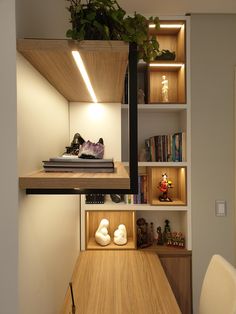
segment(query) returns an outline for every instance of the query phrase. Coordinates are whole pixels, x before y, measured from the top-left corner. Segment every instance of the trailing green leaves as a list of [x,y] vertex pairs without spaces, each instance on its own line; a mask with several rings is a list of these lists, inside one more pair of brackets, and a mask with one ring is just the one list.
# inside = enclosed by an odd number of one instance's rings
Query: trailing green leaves
[[159,19],[156,17],[151,17],[148,19],[141,15],[135,12],[133,16],[126,16],[126,12],[121,8],[116,0],[88,0],[85,4],[80,0],[67,0],[71,5],[67,8],[70,13],[71,19],[72,29],[68,30],[66,34],[67,37],[77,40],[120,40],[137,43],[139,52],[139,58],[143,59],[148,62],[154,60],[157,56],[159,52],[159,45],[155,37],[149,38],[148,31],[149,31],[148,26],[151,23],[155,24],[157,29],[159,26]]

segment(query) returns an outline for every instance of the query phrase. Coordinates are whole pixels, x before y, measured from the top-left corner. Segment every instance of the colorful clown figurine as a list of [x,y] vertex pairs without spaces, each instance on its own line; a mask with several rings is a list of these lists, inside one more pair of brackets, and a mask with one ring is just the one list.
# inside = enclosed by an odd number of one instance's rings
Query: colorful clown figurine
[[172,188],[172,183],[171,181],[167,179],[167,175],[165,172],[162,176],[162,179],[160,183],[159,182],[159,187],[158,187],[159,189],[162,193],[162,195],[160,195],[159,200],[162,202],[172,202],[171,198],[169,197],[168,196],[168,190],[171,186]]

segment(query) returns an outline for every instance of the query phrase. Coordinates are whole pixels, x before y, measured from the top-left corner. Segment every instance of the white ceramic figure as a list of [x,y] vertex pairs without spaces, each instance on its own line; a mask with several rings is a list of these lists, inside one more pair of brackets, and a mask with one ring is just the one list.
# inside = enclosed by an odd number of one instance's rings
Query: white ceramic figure
[[125,245],[127,242],[127,233],[126,228],[124,224],[121,224],[119,225],[117,230],[115,230],[114,235],[114,243],[117,245]]
[[168,94],[168,80],[167,80],[165,75],[163,75],[162,78],[162,100],[163,102],[167,102],[169,101]]
[[102,246],[106,246],[106,245],[110,244],[111,240],[109,233],[108,235],[108,231],[109,221],[106,219],[102,219],[97,230],[95,234],[95,238],[96,242]]

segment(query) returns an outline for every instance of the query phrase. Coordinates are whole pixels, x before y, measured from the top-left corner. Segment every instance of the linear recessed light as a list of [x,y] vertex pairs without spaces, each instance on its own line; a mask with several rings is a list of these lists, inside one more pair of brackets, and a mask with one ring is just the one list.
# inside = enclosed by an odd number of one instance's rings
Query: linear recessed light
[[181,67],[185,65],[182,63],[150,63],[149,66],[152,67]]
[[96,103],[98,102],[92,86],[87,72],[82,59],[79,52],[77,51],[72,51],[72,54],[78,68],[81,74],[87,88],[89,92],[94,103]]
[[[180,28],[185,24],[160,24],[160,28],[168,28],[166,29],[172,28],[176,29]],[[149,24],[149,28],[154,28],[157,26],[154,24]]]

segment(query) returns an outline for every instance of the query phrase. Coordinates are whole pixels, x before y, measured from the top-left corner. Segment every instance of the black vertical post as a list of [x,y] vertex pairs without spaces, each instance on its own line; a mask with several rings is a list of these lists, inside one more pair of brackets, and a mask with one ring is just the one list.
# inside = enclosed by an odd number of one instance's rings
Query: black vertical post
[[138,124],[137,119],[138,121],[137,110],[137,67],[138,57],[137,48],[137,44],[131,42],[129,45],[129,158],[130,180],[130,189],[132,194],[137,194],[138,192],[138,148],[137,138]]

